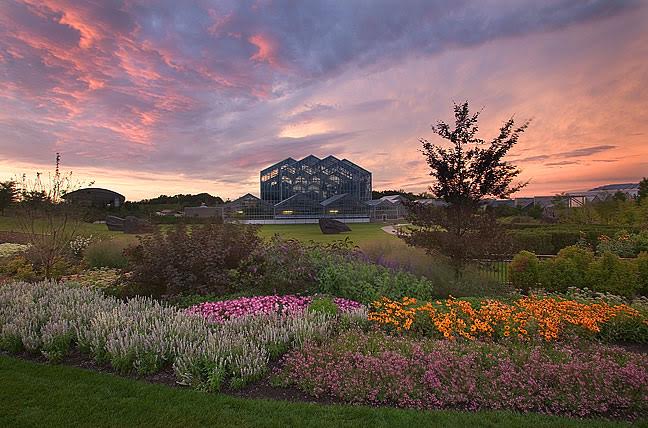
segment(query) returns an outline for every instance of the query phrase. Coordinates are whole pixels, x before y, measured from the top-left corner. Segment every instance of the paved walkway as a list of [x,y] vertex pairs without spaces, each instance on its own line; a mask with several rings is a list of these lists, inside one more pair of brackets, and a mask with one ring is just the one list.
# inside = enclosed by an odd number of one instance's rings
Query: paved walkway
[[391,225],[382,227],[381,230],[382,230],[387,233],[392,235],[396,235],[397,233],[397,229],[402,226],[406,226],[410,224],[397,224],[395,225]]

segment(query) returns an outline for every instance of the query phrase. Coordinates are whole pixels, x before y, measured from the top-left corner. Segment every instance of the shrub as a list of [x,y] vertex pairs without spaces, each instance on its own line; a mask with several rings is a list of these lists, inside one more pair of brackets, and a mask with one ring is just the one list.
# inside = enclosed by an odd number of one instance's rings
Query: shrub
[[367,304],[384,296],[395,299],[405,296],[416,296],[422,298],[431,298],[433,291],[433,287],[430,281],[402,271],[394,271],[385,267],[360,261],[350,261],[326,266],[318,273],[317,284],[319,293],[338,296]]
[[636,261],[638,276],[637,292],[642,295],[648,296],[648,251],[642,251],[637,257]]
[[524,290],[528,290],[537,286],[539,280],[540,264],[538,259],[535,254],[527,251],[520,251],[513,259],[510,265],[510,279],[514,287]]
[[252,226],[226,223],[227,224],[210,224],[193,227],[190,231],[185,225],[180,225],[166,234],[159,232],[139,237],[139,245],[127,248],[125,252],[129,262],[129,267],[132,271],[132,280],[138,283],[157,285],[168,295],[191,294],[204,294],[225,295],[236,290],[236,285],[232,280],[237,278],[239,270],[261,243],[256,227]]
[[593,290],[601,292],[608,292],[624,296],[629,296],[633,295],[637,286],[637,268],[636,264],[626,260],[622,260],[616,255],[610,252],[606,252],[600,258],[589,265],[586,277],[586,282]]
[[640,233],[629,233],[625,230],[618,232],[611,238],[605,234],[598,237],[597,253],[601,255],[607,252],[611,252],[619,256],[628,258],[637,256],[642,251],[648,251],[648,231],[643,231]]
[[594,259],[594,254],[589,250],[576,246],[571,246],[562,249],[555,258],[547,260],[541,263],[540,278],[542,285],[550,290],[557,291],[566,291],[568,287],[572,287],[583,288],[587,287],[586,275],[589,265]]
[[324,297],[320,297],[313,300],[308,307],[308,310],[314,312],[319,313],[323,313],[331,315],[335,315],[339,312],[339,308],[333,300],[334,299]]
[[282,368],[277,371],[278,383],[294,386],[316,397],[331,396],[349,403],[372,405],[388,405],[420,409],[505,410],[565,415],[575,417],[635,418],[644,416],[648,411],[648,402],[644,399],[648,392],[648,356],[613,347],[590,343],[560,344],[521,344],[514,346],[483,342],[419,340],[403,337],[388,336],[377,332],[365,333],[350,331],[322,344],[309,344],[284,356]]
[[7,274],[16,280],[25,281],[33,281],[38,279],[42,279],[42,275],[35,271],[32,263],[23,256],[19,256],[3,261],[0,265],[0,272]]
[[113,268],[122,269],[126,268],[128,261],[123,251],[128,247],[130,241],[122,239],[113,239],[109,240],[98,241],[91,244],[83,251],[83,258],[90,268]]

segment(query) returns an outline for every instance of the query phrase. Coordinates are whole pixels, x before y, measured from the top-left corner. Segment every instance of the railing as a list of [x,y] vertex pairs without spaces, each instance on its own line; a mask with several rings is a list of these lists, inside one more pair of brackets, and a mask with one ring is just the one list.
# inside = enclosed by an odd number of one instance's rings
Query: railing
[[[503,258],[501,259],[489,259],[475,260],[475,263],[479,270],[489,278],[496,280],[499,283],[504,285],[510,283],[510,268],[511,258]],[[545,259],[550,259],[556,257],[555,255],[537,255],[538,259],[544,260]]]

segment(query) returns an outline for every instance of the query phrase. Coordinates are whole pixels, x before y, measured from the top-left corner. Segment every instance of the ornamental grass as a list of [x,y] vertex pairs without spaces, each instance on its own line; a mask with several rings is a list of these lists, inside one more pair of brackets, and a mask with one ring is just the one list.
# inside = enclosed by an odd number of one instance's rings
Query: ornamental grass
[[[384,298],[373,303],[367,319],[391,330],[402,331],[414,331],[435,337],[450,339],[463,338],[471,340],[479,338],[515,338],[525,340],[539,338],[546,341],[553,341],[571,334],[582,336],[594,336],[602,332],[610,323],[629,322],[642,332],[648,330],[648,319],[639,311],[625,304],[610,304],[604,301],[593,303],[586,303],[557,298],[541,298],[530,296],[519,298],[511,303],[495,300],[484,300],[474,305],[468,301],[451,298],[443,301],[427,302],[420,302],[413,298],[404,298],[400,301]],[[637,341],[646,341],[645,335],[640,334]]]

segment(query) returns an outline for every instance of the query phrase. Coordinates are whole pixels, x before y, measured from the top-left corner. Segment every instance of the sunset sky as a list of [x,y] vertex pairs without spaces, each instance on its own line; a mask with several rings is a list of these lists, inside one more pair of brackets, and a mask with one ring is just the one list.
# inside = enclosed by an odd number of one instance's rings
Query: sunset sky
[[450,120],[452,103],[467,100],[482,113],[482,138],[493,137],[502,121],[511,117],[534,120],[510,156],[523,170],[522,178],[532,180],[522,195],[542,195],[612,183],[635,182],[648,174],[648,1],[598,0],[455,0],[216,1],[204,0],[126,1],[0,0],[0,180],[52,169],[56,151],[61,153],[63,170],[72,170],[79,179],[123,193],[130,200],[166,194],[207,192],[229,198],[259,191],[259,170],[286,157],[300,158],[307,155],[345,157],[373,172],[374,189],[402,188],[419,193],[431,183],[420,149],[419,137],[439,142],[429,129],[437,119]]

